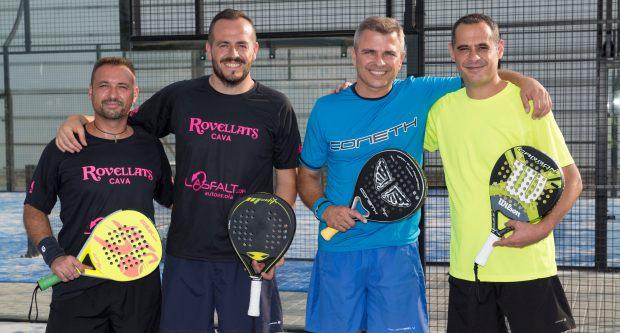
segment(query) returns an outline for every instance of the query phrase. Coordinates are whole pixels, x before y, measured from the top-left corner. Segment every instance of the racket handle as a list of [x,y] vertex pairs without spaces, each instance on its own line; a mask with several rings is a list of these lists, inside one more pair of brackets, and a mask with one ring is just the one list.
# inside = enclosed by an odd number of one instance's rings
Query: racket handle
[[252,278],[251,283],[250,299],[248,311],[248,315],[254,317],[258,317],[260,314],[260,296],[261,292],[262,280],[254,278]]
[[40,290],[45,290],[61,282],[62,281],[59,277],[52,273],[38,280],[37,283],[39,286]]
[[500,239],[500,237],[495,235],[496,234],[491,233],[488,238],[481,250],[479,252],[475,259],[475,263],[476,263],[481,266],[485,266],[488,259],[490,255],[493,250],[493,244]]
[[328,241],[338,232],[337,230],[330,227],[327,227],[320,232],[323,238],[327,241]]

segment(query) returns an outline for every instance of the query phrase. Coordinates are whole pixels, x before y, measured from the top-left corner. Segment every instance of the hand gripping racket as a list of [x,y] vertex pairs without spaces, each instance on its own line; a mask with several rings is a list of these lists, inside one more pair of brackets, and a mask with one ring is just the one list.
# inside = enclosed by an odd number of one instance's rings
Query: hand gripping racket
[[[258,317],[260,313],[261,272],[268,271],[282,258],[292,242],[296,227],[296,220],[294,212],[288,203],[276,195],[260,192],[240,198],[233,205],[228,218],[228,232],[234,249],[251,278],[251,291],[248,312],[249,316]],[[260,272],[255,272],[252,266],[252,259],[265,264],[264,269]]]
[[562,195],[564,184],[562,170],[555,161],[544,153],[530,146],[516,146],[503,153],[494,166],[490,178],[489,191],[492,215],[492,224],[491,233],[483,247],[475,258],[475,271],[477,280],[477,265],[484,266],[493,249],[493,244],[512,229],[508,227],[499,230],[497,218],[500,212],[509,219],[527,222],[536,222],[542,219],[544,215],[551,211]]
[[[162,256],[162,248],[159,234],[152,221],[140,212],[129,210],[121,210],[110,214],[98,223],[78,254],[77,259],[82,262],[86,260],[94,269],[86,269],[82,275],[118,281],[129,281],[139,279],[148,275],[158,267]],[[53,273],[38,280],[38,286],[42,291],[62,281]]]
[[[350,208],[355,210],[359,203],[365,211],[362,215],[373,222],[389,223],[404,219],[417,211],[422,205],[426,197],[428,189],[426,178],[420,166],[409,154],[400,150],[393,149],[379,152],[370,158],[364,165],[358,175]],[[338,231],[329,226],[321,231],[322,238],[329,241]]]

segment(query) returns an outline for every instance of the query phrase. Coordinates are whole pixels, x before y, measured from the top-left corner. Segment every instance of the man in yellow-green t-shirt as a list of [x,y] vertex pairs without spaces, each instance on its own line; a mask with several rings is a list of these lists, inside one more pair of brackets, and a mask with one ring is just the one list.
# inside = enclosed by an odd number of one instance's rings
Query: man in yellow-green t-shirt
[[[440,150],[450,201],[451,225],[448,332],[506,332],[505,319],[507,318],[512,332],[562,332],[576,327],[557,273],[553,235],[552,231],[574,204],[582,189],[580,174],[568,150],[563,137],[551,113],[539,120],[534,120],[524,112],[518,87],[499,78],[497,70],[504,48],[496,23],[487,15],[471,14],[459,19],[453,26],[450,53],[465,83],[465,88],[446,95],[435,103],[429,114],[424,147],[430,151]],[[516,145],[530,145],[546,153],[561,165],[565,179],[565,190],[556,207],[537,224],[499,220],[500,226],[505,223],[514,229],[511,235],[498,241],[487,263],[479,272],[480,283],[475,282],[473,268],[474,258],[485,242],[491,229],[491,220],[488,181],[495,162],[504,151]]]

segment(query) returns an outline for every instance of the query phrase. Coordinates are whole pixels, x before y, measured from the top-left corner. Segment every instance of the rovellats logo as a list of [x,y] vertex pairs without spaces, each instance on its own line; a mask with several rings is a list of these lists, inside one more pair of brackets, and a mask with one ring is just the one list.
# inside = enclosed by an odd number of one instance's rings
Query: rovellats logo
[[212,140],[225,141],[232,141],[233,136],[247,136],[254,140],[258,139],[259,135],[259,130],[256,128],[232,124],[205,121],[199,118],[190,118],[189,131],[201,135],[209,135]]
[[232,200],[235,195],[246,193],[246,189],[239,188],[239,184],[226,183],[215,180],[208,179],[205,171],[197,171],[192,175],[190,179],[186,178],[184,182],[185,187],[190,188],[196,192],[203,191],[205,196],[224,199]]
[[131,184],[131,178],[141,177],[153,181],[153,172],[148,169],[137,167],[108,167],[86,166],[82,167],[83,175],[83,181],[92,181],[97,182],[106,181],[110,184],[115,185],[127,185]]

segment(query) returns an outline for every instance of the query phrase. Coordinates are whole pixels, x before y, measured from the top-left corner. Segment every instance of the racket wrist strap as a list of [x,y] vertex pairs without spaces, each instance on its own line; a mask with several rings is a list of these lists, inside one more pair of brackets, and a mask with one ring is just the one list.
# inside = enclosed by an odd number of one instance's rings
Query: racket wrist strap
[[41,253],[46,264],[50,267],[53,261],[57,258],[66,254],[56,238],[52,236],[48,236],[50,237],[45,238],[39,242],[38,247],[39,252]]
[[320,197],[320,198],[316,200],[312,207],[312,210],[315,216],[318,220],[323,221],[322,216],[325,211],[329,206],[333,205],[333,203],[326,198],[324,197]]

